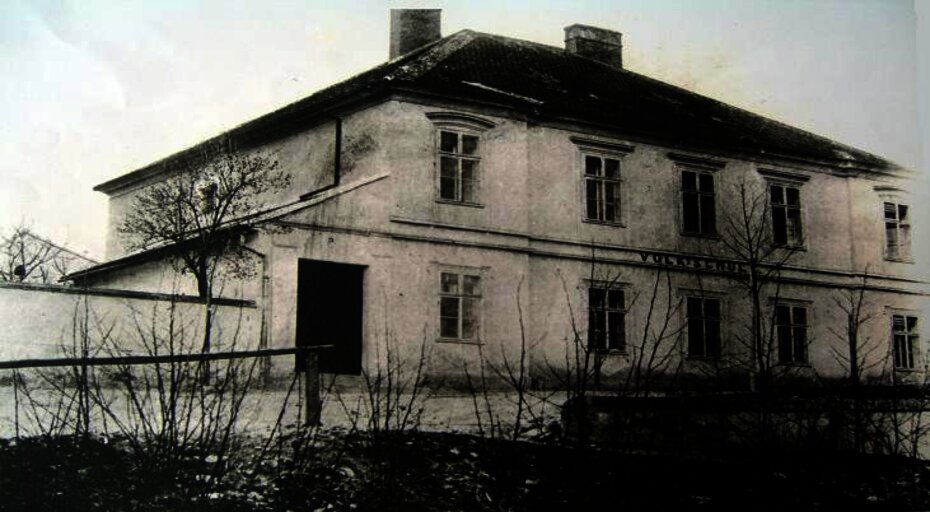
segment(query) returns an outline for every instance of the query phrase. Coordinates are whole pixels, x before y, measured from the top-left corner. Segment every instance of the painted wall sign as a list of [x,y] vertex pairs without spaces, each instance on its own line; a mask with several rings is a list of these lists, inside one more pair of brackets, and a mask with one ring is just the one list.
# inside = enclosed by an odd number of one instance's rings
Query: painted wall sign
[[705,270],[738,274],[747,273],[742,263],[714,258],[703,257],[688,255],[667,254],[651,252],[639,251],[639,254],[643,262],[650,262],[660,265]]

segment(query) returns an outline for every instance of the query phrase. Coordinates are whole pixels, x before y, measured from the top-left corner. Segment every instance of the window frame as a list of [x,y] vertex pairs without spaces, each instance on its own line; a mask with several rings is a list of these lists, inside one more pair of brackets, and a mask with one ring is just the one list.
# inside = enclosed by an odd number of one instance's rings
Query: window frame
[[[883,245],[883,258],[887,261],[912,263],[912,252],[911,225],[910,221],[912,208],[909,200],[906,204],[900,197],[881,197],[881,215],[884,244]],[[895,226],[894,230],[896,241],[894,253],[892,252],[888,235],[889,231],[888,225],[893,222]],[[895,216],[892,220],[888,218],[888,205],[893,206]],[[901,210],[903,206],[905,214],[902,219]]]
[[[626,355],[628,351],[627,334],[629,330],[628,309],[628,300],[629,284],[610,281],[584,279],[581,288],[583,293],[585,310],[587,314],[587,321],[585,329],[585,348],[591,352],[603,355]],[[604,312],[605,327],[601,331],[605,333],[604,344],[603,348],[593,345],[591,331],[593,310],[591,300],[591,290],[605,290],[604,307],[596,312]],[[621,331],[622,337],[619,341],[619,346],[611,345],[610,333],[611,313],[619,313],[622,320]],[[622,300],[620,308],[610,308],[610,296],[611,292],[621,294]]]
[[[436,333],[436,341],[445,343],[482,344],[484,337],[484,315],[485,299],[484,288],[486,281],[486,272],[481,268],[450,266],[440,266],[437,273],[436,310],[432,316],[437,320]],[[454,299],[458,301],[456,308],[456,336],[444,336],[443,329],[443,299]],[[473,300],[477,303],[473,307],[475,319],[474,337],[468,338],[464,337],[465,307],[465,300]],[[444,275],[456,275],[457,292],[448,292],[444,290]],[[466,276],[477,278],[477,293],[466,293],[464,284]]]
[[[718,361],[722,359],[725,346],[725,325],[724,320],[726,303],[722,294],[704,292],[692,290],[684,290],[681,295],[684,305],[682,313],[683,321],[683,351],[686,359],[706,361]],[[700,316],[704,349],[702,354],[692,354],[691,319],[690,300],[701,300],[701,316]],[[718,305],[717,318],[717,341],[716,354],[708,354],[706,340],[707,328],[706,301],[710,300],[716,301]]]
[[[919,363],[921,359],[921,354],[919,342],[920,338],[920,316],[917,311],[907,310],[899,310],[895,309],[889,311],[889,317],[890,343],[892,367],[895,372],[913,372],[919,370]],[[908,350],[909,366],[905,365],[899,365],[898,336],[903,336]],[[897,330],[895,326],[895,321],[896,317],[901,317],[903,321],[904,330]],[[914,322],[914,329],[908,328],[908,320],[913,318]]]
[[[624,226],[623,206],[625,202],[623,195],[624,186],[622,158],[614,154],[584,150],[580,150],[583,187],[583,221],[590,223]],[[614,216],[612,220],[606,218],[607,203],[606,191],[608,184],[613,184],[615,188],[614,201]],[[589,216],[589,204],[591,200],[588,196],[589,183],[593,183],[597,189],[596,207],[598,219]],[[588,158],[600,160],[600,174],[592,175],[588,173]],[[608,177],[606,172],[608,160],[617,162],[617,177]],[[602,213],[604,218],[600,218]]]
[[[435,150],[436,158],[435,162],[436,174],[436,201],[440,203],[469,206],[482,206],[480,200],[481,194],[482,173],[481,156],[482,138],[479,132],[458,127],[438,126],[436,130]],[[456,161],[455,176],[455,189],[453,198],[443,197],[443,167],[443,159],[450,159]],[[466,201],[463,174],[464,162],[471,162],[474,167],[472,171],[474,175],[473,181],[472,197]],[[442,146],[443,133],[448,133],[456,135],[456,151],[443,151]],[[475,152],[470,154],[464,152],[464,137],[474,137],[476,141]]]
[[[483,208],[482,198],[484,194],[483,187],[485,167],[482,161],[485,154],[485,132],[496,127],[495,123],[481,117],[462,112],[444,111],[435,111],[424,113],[433,126],[433,196],[436,203],[448,205]],[[456,195],[458,199],[442,198],[442,159],[444,155],[448,158],[455,158],[457,163],[456,168]],[[475,162],[475,178],[474,196],[471,201],[466,201],[462,192],[462,171],[461,158]],[[456,152],[442,152],[442,135],[443,131],[457,134]],[[463,149],[463,135],[477,137],[475,154],[458,153]]]
[[[581,207],[580,217],[583,223],[616,227],[626,227],[626,218],[625,214],[628,198],[626,180],[625,157],[634,151],[634,147],[618,142],[601,140],[578,136],[571,136],[570,141],[576,145],[575,159],[576,175],[579,176],[578,195]],[[613,183],[617,186],[616,198],[615,219],[611,220],[588,217],[588,195],[587,190],[589,180],[598,183]],[[616,160],[618,164],[617,175],[616,179],[605,176],[592,176],[587,174],[586,161],[587,156],[601,159],[601,171],[604,172],[606,159]]]
[[[772,332],[774,339],[776,363],[781,366],[810,366],[810,347],[811,343],[810,336],[812,303],[808,302],[782,299],[773,301],[771,322]],[[779,328],[784,325],[790,334],[791,360],[783,359],[782,341]],[[803,353],[803,358],[797,358],[796,353],[798,348],[796,334],[798,329],[803,329],[804,336]],[[789,307],[789,323],[785,324],[779,322],[777,310],[781,307]],[[795,309],[804,309],[804,323],[797,323]]]
[[[772,244],[777,247],[782,247],[790,249],[802,249],[806,247],[805,209],[802,198],[803,181],[776,180],[768,179],[766,184],[767,194],[766,200],[770,224],[770,233],[772,237]],[[785,221],[785,242],[777,241],[775,214],[775,208],[780,208],[784,211]],[[792,240],[789,234],[789,214],[792,210],[797,212],[798,230],[800,234],[797,240]],[[788,205],[788,189],[793,189],[797,191],[797,205]],[[782,189],[782,203],[776,204],[773,199],[773,187],[778,187]]]
[[[677,181],[676,202],[678,210],[679,235],[683,236],[710,239],[719,239],[717,198],[719,189],[719,181],[716,176],[721,167],[698,164],[700,163],[688,162],[676,162]],[[708,233],[702,232],[700,216],[698,220],[699,231],[690,231],[686,229],[686,211],[685,200],[686,194],[696,194],[698,198],[698,211],[700,215],[702,202],[701,197],[710,197],[713,208],[713,232]],[[700,190],[700,180],[702,175],[711,177],[713,187],[713,193],[709,194]],[[695,173],[696,191],[685,190],[685,172]]]

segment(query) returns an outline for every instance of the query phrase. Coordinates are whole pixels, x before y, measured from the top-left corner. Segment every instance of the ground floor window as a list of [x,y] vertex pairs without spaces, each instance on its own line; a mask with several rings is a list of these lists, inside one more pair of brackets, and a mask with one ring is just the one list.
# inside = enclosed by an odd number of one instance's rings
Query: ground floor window
[[588,345],[590,349],[601,351],[615,350],[620,351],[625,350],[625,298],[623,290],[603,286],[591,285],[588,289],[588,308],[589,312],[588,327]]
[[443,271],[441,275],[440,304],[440,338],[467,341],[478,341],[480,328],[480,305],[481,301],[480,276],[464,273]]
[[779,304],[775,306],[775,332],[777,344],[779,363],[804,363],[808,362],[807,349],[807,310],[805,306]]
[[715,358],[719,356],[721,343],[720,326],[720,320],[721,300],[716,298],[694,297],[687,297],[686,302],[688,353],[690,357]]
[[895,368],[900,369],[911,369],[915,368],[915,347],[917,339],[917,317],[908,315],[892,315],[893,353]]

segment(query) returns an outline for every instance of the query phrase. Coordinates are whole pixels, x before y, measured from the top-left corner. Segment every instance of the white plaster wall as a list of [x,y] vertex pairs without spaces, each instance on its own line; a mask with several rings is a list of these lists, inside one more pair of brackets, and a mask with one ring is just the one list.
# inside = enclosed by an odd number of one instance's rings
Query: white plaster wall
[[[202,338],[203,305],[194,303],[158,300],[66,293],[61,287],[49,286],[28,289],[0,286],[0,355],[0,360],[67,356],[87,331],[91,347],[99,346],[106,338],[111,346],[133,353],[145,353],[141,344],[143,339],[150,340],[153,331],[163,337],[168,331],[169,320],[173,308],[176,342],[193,351],[199,351]],[[258,308],[226,306],[217,306],[213,334],[215,350],[236,348],[241,349],[259,347],[261,318]]]

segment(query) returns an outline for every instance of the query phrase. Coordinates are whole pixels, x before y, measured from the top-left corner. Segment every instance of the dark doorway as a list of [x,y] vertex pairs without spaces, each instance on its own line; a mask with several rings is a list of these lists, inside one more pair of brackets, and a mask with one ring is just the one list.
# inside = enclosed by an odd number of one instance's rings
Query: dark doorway
[[[300,259],[298,265],[296,346],[334,345],[334,349],[320,351],[320,371],[327,373],[360,375],[362,351],[363,266],[342,264]],[[297,355],[297,370],[303,370],[304,359]]]

